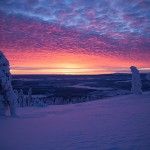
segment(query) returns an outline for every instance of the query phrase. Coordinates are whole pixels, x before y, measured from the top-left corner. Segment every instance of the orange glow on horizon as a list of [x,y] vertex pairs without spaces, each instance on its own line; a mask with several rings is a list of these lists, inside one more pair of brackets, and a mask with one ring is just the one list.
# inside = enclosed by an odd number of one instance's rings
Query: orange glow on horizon
[[[14,54],[10,53],[6,53],[7,56],[10,62],[11,70],[12,74],[98,74],[113,73],[115,72],[117,68],[128,68],[133,64],[139,67],[142,67],[142,64],[140,62],[136,62],[136,64],[134,64],[134,62],[126,60],[122,60],[122,58],[118,58],[114,56],[106,56],[102,54],[98,55],[78,54],[61,52],[60,53],[52,52],[47,53],[41,52],[36,53],[34,52],[28,52],[24,51],[26,52],[19,52]],[[16,58],[18,58],[17,60],[16,62]]]

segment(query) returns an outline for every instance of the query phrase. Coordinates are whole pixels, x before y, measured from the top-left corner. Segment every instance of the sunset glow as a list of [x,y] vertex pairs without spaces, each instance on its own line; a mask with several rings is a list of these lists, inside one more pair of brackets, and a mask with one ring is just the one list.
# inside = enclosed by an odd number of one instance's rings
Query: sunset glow
[[[128,66],[131,66],[134,62],[135,64],[134,60],[123,60],[123,58],[119,58],[110,56],[98,55],[79,54],[65,53],[57,53],[53,52],[49,53],[37,53],[31,52],[33,53],[23,52],[21,56],[20,53],[15,53],[15,56],[17,56],[17,61],[13,58],[14,54],[12,55],[8,53],[8,57],[10,61],[11,65],[11,72],[14,74],[101,74],[119,72],[128,72]],[[143,62],[139,61],[136,61],[136,65],[142,68],[143,68]],[[149,70],[147,62],[145,62],[145,67],[146,65],[145,71]]]

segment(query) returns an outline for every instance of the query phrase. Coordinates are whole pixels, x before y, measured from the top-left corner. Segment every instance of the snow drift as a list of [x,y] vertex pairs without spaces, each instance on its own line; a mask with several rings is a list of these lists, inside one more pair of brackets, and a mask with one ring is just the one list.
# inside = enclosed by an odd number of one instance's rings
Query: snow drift
[[3,150],[149,150],[150,148],[150,93],[145,93],[142,95],[138,95],[119,96],[115,98],[106,99],[98,101],[94,101],[85,103],[65,105],[60,105],[56,106],[52,105],[44,108],[19,108],[18,111],[19,116],[16,118],[0,118],[0,149]]

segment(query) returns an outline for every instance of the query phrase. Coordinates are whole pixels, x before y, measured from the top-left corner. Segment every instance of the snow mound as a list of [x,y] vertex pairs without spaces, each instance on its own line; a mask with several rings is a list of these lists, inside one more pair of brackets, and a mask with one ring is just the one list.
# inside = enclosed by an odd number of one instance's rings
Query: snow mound
[[56,106],[52,105],[45,108],[19,108],[18,111],[19,116],[16,118],[0,118],[0,150],[149,150],[150,148],[150,93],[145,93],[139,96],[133,95],[120,96],[103,100],[77,104],[64,105],[60,105]]

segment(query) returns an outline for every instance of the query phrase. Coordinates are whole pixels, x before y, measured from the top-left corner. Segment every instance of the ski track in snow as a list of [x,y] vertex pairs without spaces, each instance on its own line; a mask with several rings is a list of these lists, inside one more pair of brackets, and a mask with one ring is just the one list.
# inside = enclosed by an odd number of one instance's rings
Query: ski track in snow
[[95,101],[77,104],[61,105],[54,105],[43,108],[29,107],[31,108],[18,108],[18,112],[19,116],[15,118],[11,118],[9,117],[0,119],[0,150],[149,150],[150,148],[150,93],[146,93],[138,96],[131,95],[121,96]]

